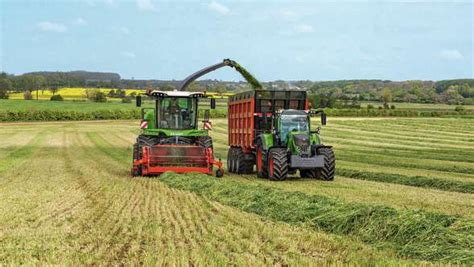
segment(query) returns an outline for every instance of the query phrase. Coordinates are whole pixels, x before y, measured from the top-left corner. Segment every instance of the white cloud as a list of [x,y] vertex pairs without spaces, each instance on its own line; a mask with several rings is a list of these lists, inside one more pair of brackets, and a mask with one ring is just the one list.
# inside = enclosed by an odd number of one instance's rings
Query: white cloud
[[80,17],[76,19],[72,22],[74,25],[87,25],[87,20],[86,22],[83,18]]
[[226,15],[230,13],[230,9],[227,7],[215,1],[212,1],[212,2],[208,4],[208,8],[222,15]]
[[67,31],[67,27],[65,25],[57,23],[55,23],[47,21],[44,21],[37,24],[38,28],[43,31],[58,32],[65,32]]
[[132,59],[136,58],[136,56],[134,52],[125,51],[121,53],[122,56],[127,58]]
[[151,0],[136,0],[137,5],[139,9],[151,11],[156,11],[157,9],[156,7]]
[[464,57],[461,52],[455,49],[444,49],[446,50],[442,50],[440,53],[441,58],[445,59],[454,60],[460,59],[464,58]]
[[311,25],[305,24],[298,24],[300,25],[296,25],[294,28],[295,31],[301,33],[310,33],[314,31],[313,27]]
[[112,27],[111,30],[118,33],[125,35],[127,35],[131,32],[130,31],[127,27],[121,26],[123,27]]

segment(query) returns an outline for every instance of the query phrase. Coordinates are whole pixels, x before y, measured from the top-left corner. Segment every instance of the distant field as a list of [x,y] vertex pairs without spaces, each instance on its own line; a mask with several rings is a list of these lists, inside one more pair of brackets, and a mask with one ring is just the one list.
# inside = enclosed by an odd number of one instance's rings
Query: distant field
[[[61,88],[55,93],[60,95],[66,100],[86,100],[86,90],[98,90],[106,94],[107,94],[112,90],[118,90],[111,88],[102,88],[98,89],[90,88]],[[49,100],[53,94],[50,90],[36,90],[32,92],[33,99],[36,99],[37,95],[39,100]],[[144,94],[146,90],[132,89],[124,89],[125,93],[129,96],[133,93],[138,94]],[[229,93],[219,94],[211,92],[208,92],[208,96],[209,95],[219,98],[226,98],[231,95],[234,93]],[[9,96],[10,99],[23,100],[23,93],[10,93]],[[116,101],[120,101],[120,99],[109,98],[109,100]]]
[[[86,99],[85,90],[92,90],[92,88],[88,89],[80,88],[61,88],[55,93],[60,95],[64,98],[70,100],[77,99],[75,100]],[[38,92],[38,99],[45,100],[49,100],[53,94],[48,90],[39,90],[37,91],[32,91],[33,98],[35,99]],[[133,93],[138,94],[145,92],[143,90],[131,89],[125,89],[126,95],[129,95]],[[10,99],[23,99],[23,93],[12,93],[9,95]],[[107,88],[101,88],[96,90],[98,90],[106,94],[115,89]]]
[[[395,105],[396,109],[422,110],[453,110],[455,109],[457,105],[439,104],[435,104],[413,103],[405,103],[393,102],[389,104],[391,105]],[[379,102],[361,102],[361,107],[365,108],[370,104],[374,106],[376,108],[380,106],[383,106],[383,103]],[[464,105],[463,107],[470,110],[474,110],[474,105]]]
[[[474,261],[472,246],[474,217],[474,124],[472,119],[456,118],[328,118],[328,125],[322,128],[322,140],[335,148],[338,172],[334,183],[293,177],[283,182],[271,182],[252,175],[226,175],[221,179],[199,175],[179,175],[167,174],[160,178],[130,178],[131,148],[138,131],[138,121],[56,122],[26,123],[0,123],[0,248],[0,258],[4,264],[87,264],[220,265],[291,265],[300,266],[334,264],[377,265],[422,264],[418,260],[436,263],[456,262],[472,265]],[[212,135],[217,156],[226,161],[227,124],[225,119],[214,119]]]

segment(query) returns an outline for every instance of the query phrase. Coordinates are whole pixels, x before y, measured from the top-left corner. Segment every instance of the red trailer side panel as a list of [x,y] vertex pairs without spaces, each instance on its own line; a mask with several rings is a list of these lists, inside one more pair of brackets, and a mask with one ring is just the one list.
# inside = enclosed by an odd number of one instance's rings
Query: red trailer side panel
[[254,115],[255,101],[253,97],[249,97],[251,98],[247,98],[234,101],[229,101],[228,108],[228,126],[229,130],[228,135],[228,142],[230,146],[237,146],[241,147],[245,152],[249,152],[253,146],[254,134]]

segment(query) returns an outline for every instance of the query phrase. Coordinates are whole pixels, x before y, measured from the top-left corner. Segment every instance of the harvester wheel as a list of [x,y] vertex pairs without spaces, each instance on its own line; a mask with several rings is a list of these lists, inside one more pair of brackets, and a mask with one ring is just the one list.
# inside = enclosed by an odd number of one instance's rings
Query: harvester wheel
[[268,177],[272,180],[277,181],[281,181],[286,179],[288,174],[288,160],[287,153],[286,149],[280,148],[274,148],[269,151],[268,168]]
[[136,169],[133,163],[136,159],[137,160],[141,159],[142,155],[141,150],[141,146],[137,143],[136,142],[133,146],[133,156],[132,167],[132,171],[131,173],[132,177],[140,176],[142,175],[141,166],[138,166]]
[[323,148],[319,149],[319,155],[324,155],[324,167],[320,170],[321,174],[320,178],[321,180],[330,181],[334,180],[336,163],[335,155],[332,149],[333,148]]
[[208,136],[203,136],[198,138],[196,143],[200,146],[206,148],[213,148],[212,138]]
[[217,169],[216,172],[216,177],[219,178],[223,177],[224,173],[225,172],[221,169]]

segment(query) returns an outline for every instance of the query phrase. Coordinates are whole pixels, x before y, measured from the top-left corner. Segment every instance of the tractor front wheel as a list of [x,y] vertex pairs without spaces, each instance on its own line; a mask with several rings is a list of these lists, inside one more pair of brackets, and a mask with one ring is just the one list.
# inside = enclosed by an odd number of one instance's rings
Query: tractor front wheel
[[286,149],[280,148],[274,148],[269,151],[268,156],[268,178],[274,181],[281,181],[286,179],[288,174],[288,160],[287,153]]
[[324,156],[324,167],[320,170],[321,174],[320,179],[327,181],[331,181],[334,180],[335,174],[336,160],[335,155],[332,149],[333,148],[323,148],[319,149],[319,154]]

